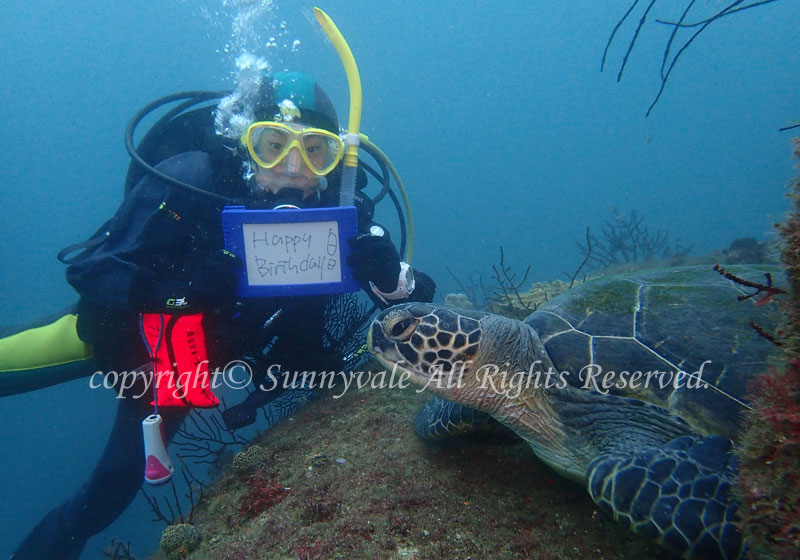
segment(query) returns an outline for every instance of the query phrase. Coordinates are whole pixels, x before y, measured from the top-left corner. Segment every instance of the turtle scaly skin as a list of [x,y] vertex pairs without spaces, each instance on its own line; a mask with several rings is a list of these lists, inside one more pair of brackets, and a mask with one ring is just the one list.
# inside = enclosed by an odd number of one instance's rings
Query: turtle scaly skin
[[[481,312],[417,303],[395,306],[378,315],[369,330],[368,345],[387,368],[396,366],[412,380],[454,405],[433,402],[416,421],[418,434],[441,437],[447,433],[468,431],[471,420],[469,408],[490,415],[525,439],[538,457],[561,474],[584,484],[599,507],[627,527],[687,558],[739,558],[747,551],[735,526],[737,505],[728,494],[737,465],[731,439],[736,437],[740,412],[748,406],[743,397],[747,379],[764,368],[771,347],[747,325],[749,319],[770,326],[754,304],[737,302],[738,287],[700,266],[639,273],[588,283],[553,300],[522,322]],[[666,386],[625,386],[623,370],[674,370]],[[588,382],[584,366],[592,364],[610,376],[611,387]],[[765,269],[740,267],[732,272],[758,280]]]
[[484,430],[488,432],[492,430],[492,419],[491,415],[463,405],[437,397],[431,399],[424,409],[417,415],[414,426],[416,432],[423,441],[435,442],[464,433],[473,434]]

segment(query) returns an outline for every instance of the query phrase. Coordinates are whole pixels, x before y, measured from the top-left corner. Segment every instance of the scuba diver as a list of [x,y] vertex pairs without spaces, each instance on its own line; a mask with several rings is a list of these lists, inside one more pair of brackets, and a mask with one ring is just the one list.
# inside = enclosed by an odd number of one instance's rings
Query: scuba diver
[[[27,391],[99,372],[139,372],[132,386],[114,388],[121,394],[112,433],[99,462],[86,483],[76,493],[48,513],[16,549],[14,560],[78,558],[88,538],[104,529],[126,509],[141,486],[146,464],[141,421],[153,410],[151,399],[142,397],[159,364],[179,362],[188,351],[191,365],[207,360],[212,366],[246,358],[252,369],[254,390],[240,403],[223,411],[224,421],[231,430],[254,423],[257,411],[280,395],[282,384],[269,391],[259,390],[270,364],[280,364],[280,371],[340,371],[346,357],[332,354],[325,335],[325,314],[336,295],[317,295],[244,298],[235,295],[242,259],[225,248],[221,219],[222,209],[232,201],[252,209],[300,209],[338,206],[345,146],[339,135],[339,121],[329,97],[312,78],[297,72],[282,72],[258,78],[258,87],[246,95],[226,96],[214,110],[195,109],[150,130],[135,152],[140,158],[159,163],[153,167],[130,166],[125,198],[114,216],[68,262],[67,279],[81,297],[75,310],[52,324],[0,339],[0,395]],[[365,293],[381,308],[404,301],[432,301],[436,284],[403,261],[387,231],[373,220],[373,201],[361,191],[367,177],[359,167],[354,200],[359,233],[350,240],[349,266]],[[11,367],[9,357],[17,348],[40,349],[43,332],[77,332],[63,358],[37,370],[31,366],[41,355]],[[192,407],[213,407],[219,403],[206,384],[181,397],[182,403],[160,403],[164,438],[169,442]],[[144,317],[158,317],[157,338],[150,337]],[[190,136],[194,142],[192,149],[184,149]]]

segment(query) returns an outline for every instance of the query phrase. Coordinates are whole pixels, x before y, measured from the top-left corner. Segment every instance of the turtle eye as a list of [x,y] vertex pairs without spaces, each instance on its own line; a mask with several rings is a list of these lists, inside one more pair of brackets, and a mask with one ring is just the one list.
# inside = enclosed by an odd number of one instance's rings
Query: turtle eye
[[385,324],[385,331],[388,337],[394,340],[401,341],[408,340],[415,329],[419,321],[410,315],[405,314],[401,315],[395,315],[387,318]]

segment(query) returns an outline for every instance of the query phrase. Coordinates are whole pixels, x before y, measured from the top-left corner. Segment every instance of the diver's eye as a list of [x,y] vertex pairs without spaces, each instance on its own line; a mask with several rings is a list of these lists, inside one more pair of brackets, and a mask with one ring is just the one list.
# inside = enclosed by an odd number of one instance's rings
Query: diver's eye
[[386,318],[385,331],[389,337],[389,338],[400,341],[404,341],[410,338],[418,323],[418,320],[408,315],[404,315],[402,316],[394,316]]

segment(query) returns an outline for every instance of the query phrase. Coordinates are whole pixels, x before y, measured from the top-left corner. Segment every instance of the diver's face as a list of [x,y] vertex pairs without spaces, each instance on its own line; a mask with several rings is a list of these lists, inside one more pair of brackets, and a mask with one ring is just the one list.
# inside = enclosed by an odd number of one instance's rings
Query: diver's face
[[[320,184],[320,178],[311,171],[302,156],[298,147],[294,146],[282,160],[272,168],[266,169],[255,165],[256,171],[255,180],[265,191],[274,194],[285,188],[290,188],[302,190],[304,199],[311,195]],[[260,135],[259,144],[259,152],[266,155],[275,150],[280,150],[280,145],[277,141],[277,133],[266,132]],[[315,163],[316,158],[323,162],[328,155],[321,152],[327,149],[327,144],[321,141],[319,146],[306,146],[308,155]],[[301,130],[308,127],[292,124],[292,129]]]

